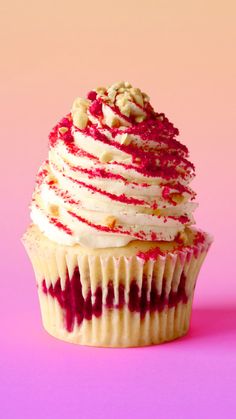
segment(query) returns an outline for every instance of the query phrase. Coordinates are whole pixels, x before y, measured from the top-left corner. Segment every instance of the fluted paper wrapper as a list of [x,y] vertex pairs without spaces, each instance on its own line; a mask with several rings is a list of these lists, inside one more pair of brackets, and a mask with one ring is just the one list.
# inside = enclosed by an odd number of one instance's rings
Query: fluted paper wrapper
[[52,335],[60,339],[78,344],[95,346],[118,347],[141,346],[156,344],[175,339],[186,334],[189,328],[193,295],[198,274],[209,247],[211,240],[207,235],[205,242],[173,253],[169,252],[165,255],[159,255],[154,259],[144,260],[136,255],[126,256],[125,251],[123,256],[103,253],[87,254],[83,248],[58,245],[49,240],[41,233],[31,231],[31,234],[26,234],[23,240],[35,272],[36,279],[43,324],[45,329]]

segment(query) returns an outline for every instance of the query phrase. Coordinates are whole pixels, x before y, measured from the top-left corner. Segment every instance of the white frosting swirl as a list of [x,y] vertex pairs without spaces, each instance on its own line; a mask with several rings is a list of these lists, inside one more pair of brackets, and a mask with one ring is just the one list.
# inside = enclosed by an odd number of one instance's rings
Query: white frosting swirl
[[193,166],[187,160],[187,149],[175,139],[177,131],[164,115],[155,113],[149,103],[149,98],[138,89],[133,89],[129,83],[118,83],[107,89],[101,88],[89,93],[89,99],[77,99],[72,106],[72,122],[70,115],[59,123],[52,132],[48,161],[44,162],[39,172],[31,206],[31,217],[33,221],[48,238],[60,244],[73,245],[77,243],[94,248],[115,247],[124,246],[133,239],[171,241],[188,225],[195,223],[192,214],[197,204],[190,201],[195,195],[188,185],[193,176]]

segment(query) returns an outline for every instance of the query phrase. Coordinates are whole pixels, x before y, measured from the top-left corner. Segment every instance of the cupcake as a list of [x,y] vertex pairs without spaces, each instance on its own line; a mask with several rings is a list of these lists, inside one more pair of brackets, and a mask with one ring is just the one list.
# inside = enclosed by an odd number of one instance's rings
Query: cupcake
[[194,291],[197,277],[212,240],[208,234],[193,227],[194,223],[193,213],[197,205],[194,201],[195,193],[189,186],[194,176],[194,166],[188,159],[188,148],[177,140],[178,131],[163,113],[155,112],[147,95],[127,82],[120,82],[107,87],[100,87],[89,92],[86,99],[80,98],[75,99],[70,113],[60,120],[49,135],[49,156],[39,169],[31,204],[31,223],[23,237],[23,242],[33,266],[35,274],[43,324],[47,332],[59,339],[83,345],[114,347],[145,346],[172,340],[185,335],[189,328]]

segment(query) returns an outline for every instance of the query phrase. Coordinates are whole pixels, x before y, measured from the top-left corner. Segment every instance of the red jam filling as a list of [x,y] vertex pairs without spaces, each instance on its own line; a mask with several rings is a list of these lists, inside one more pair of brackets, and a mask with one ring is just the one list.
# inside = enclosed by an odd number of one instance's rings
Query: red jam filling
[[[112,281],[108,282],[106,294],[105,303],[103,303],[103,292],[101,286],[97,287],[92,297],[91,288],[88,292],[85,298],[82,293],[82,285],[78,268],[76,268],[71,279],[67,276],[64,289],[61,288],[61,282],[59,278],[53,287],[52,283],[48,288],[44,279],[42,283],[42,290],[44,294],[49,295],[57,300],[64,312],[65,326],[69,333],[72,331],[75,324],[80,325],[84,319],[91,320],[92,316],[101,317],[104,308],[111,309],[122,309],[125,304],[125,287],[121,282],[118,287],[118,304],[114,303],[115,297],[114,286]],[[135,278],[131,282],[128,297],[127,306],[130,311],[139,313],[142,319],[147,312],[161,311],[166,307],[172,308],[181,302],[186,304],[188,299],[186,294],[185,287],[186,277],[183,271],[176,291],[171,290],[168,295],[166,292],[166,282],[165,278],[163,279],[162,292],[158,292],[154,279],[152,280],[150,292],[148,296],[148,287],[147,278],[143,276],[142,286],[140,288]]]

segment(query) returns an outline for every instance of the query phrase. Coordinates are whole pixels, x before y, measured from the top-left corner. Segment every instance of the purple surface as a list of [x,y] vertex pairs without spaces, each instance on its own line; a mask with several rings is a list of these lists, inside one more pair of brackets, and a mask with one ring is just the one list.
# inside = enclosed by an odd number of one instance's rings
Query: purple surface
[[8,418],[145,418],[149,417],[190,419],[195,418],[235,418],[236,358],[236,308],[232,299],[219,302],[215,297],[214,304],[209,302],[209,292],[204,299],[204,281],[207,270],[203,269],[196,293],[191,329],[188,336],[172,343],[154,347],[131,349],[103,349],[77,346],[58,341],[45,333],[41,326],[36,289],[30,264],[20,243],[16,247],[19,264],[15,265],[6,263],[8,274],[2,281],[4,291],[1,306],[3,311],[4,319],[1,329],[1,418]]

